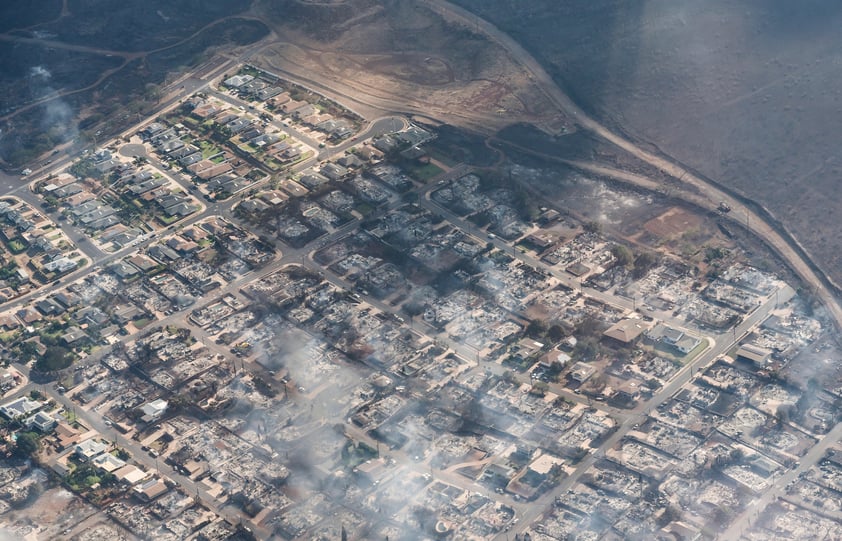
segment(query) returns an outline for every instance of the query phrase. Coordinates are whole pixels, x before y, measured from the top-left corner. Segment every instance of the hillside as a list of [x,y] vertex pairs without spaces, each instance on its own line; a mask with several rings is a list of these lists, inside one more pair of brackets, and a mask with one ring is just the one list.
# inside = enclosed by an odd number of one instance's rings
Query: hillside
[[784,224],[837,283],[842,283],[842,229],[831,219],[842,207],[836,188],[842,169],[836,159],[838,133],[842,132],[842,44],[837,37],[842,21],[842,4],[828,0],[798,2],[755,0],[716,0],[702,4],[688,0],[622,2],[615,0],[553,2],[544,0],[525,3],[458,0],[459,4],[487,18],[521,42],[534,54],[575,101],[606,123],[659,150],[733,190],[759,202]]

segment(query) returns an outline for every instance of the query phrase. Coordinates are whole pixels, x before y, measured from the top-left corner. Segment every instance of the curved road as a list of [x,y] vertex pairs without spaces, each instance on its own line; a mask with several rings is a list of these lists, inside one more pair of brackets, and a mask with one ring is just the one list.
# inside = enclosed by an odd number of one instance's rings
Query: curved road
[[[79,280],[104,265],[122,258],[134,252],[139,251],[176,229],[186,227],[212,215],[220,215],[229,217],[234,206],[241,200],[237,197],[232,197],[220,202],[215,202],[206,206],[205,210],[178,221],[148,237],[139,244],[126,247],[113,253],[102,252],[94,243],[87,241],[87,236],[75,227],[59,222],[56,214],[49,216],[90,259],[90,264],[66,275],[52,283],[4,303],[4,309],[30,304],[33,299],[46,296],[74,281]],[[388,116],[371,121],[364,131],[338,145],[322,149],[319,155],[304,161],[294,167],[292,171],[302,171],[320,161],[341,153],[362,140],[401,130],[407,126],[406,120],[400,117]],[[0,194],[18,196],[36,209],[40,206],[40,198],[29,189],[30,183],[14,185],[19,182],[19,177],[13,177],[0,171]],[[174,175],[173,179],[186,191],[190,188]],[[264,180],[250,185],[251,189],[257,188],[269,181]]]
[[746,217],[746,224],[753,233],[767,242],[814,291],[832,315],[837,328],[842,329],[842,307],[832,291],[826,286],[826,282],[783,236],[750,208],[673,161],[644,150],[631,141],[613,132],[589,116],[566,95],[537,61],[519,44],[491,23],[445,0],[418,0],[446,19],[459,23],[482,33],[509,52],[515,61],[521,64],[531,75],[536,84],[556,106],[572,115],[581,128],[588,130],[684,183],[691,185],[706,197],[714,207],[720,202],[724,202],[730,206],[734,214]]
[[[550,76],[526,50],[491,23],[445,0],[418,0],[446,19],[459,23],[482,33],[502,47],[531,74],[533,80],[556,106],[570,113],[581,127],[599,136],[683,183],[696,189],[712,209],[722,201],[731,207],[733,215],[745,218],[745,227],[762,239],[786,261],[792,269],[815,293],[831,314],[837,329],[842,329],[842,307],[832,290],[826,285],[830,280],[816,271],[811,263],[801,255],[807,253],[790,234],[787,238],[746,205],[675,162],[642,149],[633,142],[611,131],[588,115],[563,93]],[[820,460],[829,445],[842,438],[842,424],[838,426],[809,451],[797,467],[777,479],[773,487],[739,514],[727,530],[720,535],[719,539],[738,539],[744,528],[750,525],[750,517],[755,516],[783,492],[781,487]],[[596,460],[596,455],[590,455],[580,464],[572,478],[576,478]],[[540,514],[541,510],[531,508],[525,515],[520,531]],[[672,381],[668,389],[673,392],[691,376],[692,372]],[[628,430],[628,419],[606,443],[610,443]],[[562,488],[571,485],[569,477],[552,494],[559,494]],[[666,398],[665,388],[658,396]],[[646,405],[654,405],[655,399]],[[601,449],[610,448],[604,444]]]

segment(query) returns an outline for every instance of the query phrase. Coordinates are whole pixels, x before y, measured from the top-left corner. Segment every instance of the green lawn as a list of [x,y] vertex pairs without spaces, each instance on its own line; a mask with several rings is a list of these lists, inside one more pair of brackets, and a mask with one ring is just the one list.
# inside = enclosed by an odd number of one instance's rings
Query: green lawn
[[23,252],[26,248],[24,242],[20,239],[15,238],[8,242],[8,247],[9,251],[13,254],[18,254]]
[[678,361],[683,365],[691,362],[699,356],[705,349],[709,347],[709,340],[706,338],[702,338],[700,344],[689,353],[682,358]]
[[221,152],[219,148],[212,143],[206,140],[202,140],[197,143],[202,153],[203,160],[212,156]]
[[247,153],[251,154],[255,153],[257,149],[254,148],[251,144],[247,143],[242,143],[238,145],[237,146],[237,147]]
[[433,163],[429,163],[423,165],[413,166],[409,168],[410,175],[420,182],[425,182],[442,173],[444,171]]
[[370,205],[366,203],[361,203],[355,207],[355,210],[365,217],[372,213],[375,209]]
[[274,171],[280,170],[284,166],[273,158],[269,157],[265,159],[264,158],[263,162],[265,166]]
[[141,318],[136,320],[135,321],[134,319],[133,324],[137,329],[141,329],[145,327],[150,324],[153,320],[148,318]]
[[171,217],[163,216],[159,215],[158,217],[157,215],[158,220],[165,225],[169,225],[175,222],[179,219],[179,216],[169,216]]

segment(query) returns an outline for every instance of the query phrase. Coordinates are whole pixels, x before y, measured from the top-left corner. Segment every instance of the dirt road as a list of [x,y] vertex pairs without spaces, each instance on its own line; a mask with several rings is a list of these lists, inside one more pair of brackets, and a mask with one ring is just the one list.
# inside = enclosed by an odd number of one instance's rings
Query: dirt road
[[692,186],[709,201],[712,208],[723,202],[729,206],[735,215],[744,216],[746,224],[753,233],[767,242],[790,266],[805,283],[809,285],[831,314],[838,329],[842,329],[842,309],[834,293],[829,286],[829,279],[805,256],[806,252],[788,232],[782,232],[768,223],[749,206],[678,164],[669,159],[644,150],[628,139],[611,131],[588,115],[563,93],[550,76],[528,52],[510,37],[492,24],[463,9],[444,0],[418,0],[423,4],[450,21],[462,24],[481,33],[504,49],[531,74],[532,79],[555,105],[570,114],[581,128],[590,131],[685,184]]

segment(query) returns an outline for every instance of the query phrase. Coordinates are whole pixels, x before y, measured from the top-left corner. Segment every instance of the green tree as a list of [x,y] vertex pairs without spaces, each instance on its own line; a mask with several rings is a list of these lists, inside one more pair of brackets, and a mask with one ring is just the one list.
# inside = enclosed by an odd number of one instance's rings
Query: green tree
[[656,266],[660,260],[659,256],[655,253],[646,251],[638,254],[634,261],[634,266],[632,274],[635,279],[642,278],[650,270]]
[[540,396],[544,396],[549,389],[548,383],[539,380],[534,382],[530,390],[531,393]]
[[602,323],[598,319],[591,315],[587,315],[578,325],[576,328],[576,335],[583,337],[596,337],[602,333]]
[[531,321],[525,330],[525,334],[530,338],[538,340],[543,339],[548,329],[546,324],[544,321],[536,319]]
[[713,247],[707,247],[705,250],[705,257],[704,259],[706,263],[710,263],[717,260],[720,260],[726,257],[730,253],[727,249],[717,246]]
[[631,251],[625,246],[617,244],[612,247],[611,252],[617,261],[617,265],[625,267],[630,267],[634,261],[634,257]]
[[588,361],[596,357],[599,352],[599,345],[598,341],[595,337],[589,336],[579,340],[574,348],[573,355],[577,360]]
[[36,360],[35,368],[42,372],[52,372],[66,368],[71,365],[74,359],[73,353],[65,347],[56,345],[47,346],[45,353],[41,357]]
[[565,338],[566,334],[564,328],[560,325],[554,323],[547,331],[547,338],[553,342],[558,342]]
[[596,233],[596,234],[600,233],[602,228],[600,223],[596,221],[587,221],[583,226],[584,231],[590,233]]
[[16,437],[14,451],[15,455],[22,458],[31,458],[40,450],[40,441],[37,434],[33,432],[19,432]]

